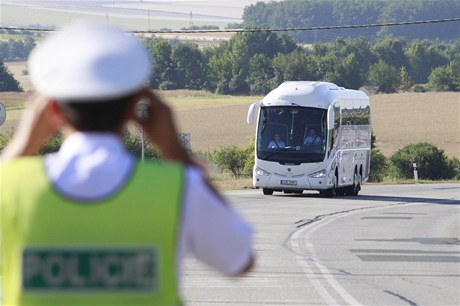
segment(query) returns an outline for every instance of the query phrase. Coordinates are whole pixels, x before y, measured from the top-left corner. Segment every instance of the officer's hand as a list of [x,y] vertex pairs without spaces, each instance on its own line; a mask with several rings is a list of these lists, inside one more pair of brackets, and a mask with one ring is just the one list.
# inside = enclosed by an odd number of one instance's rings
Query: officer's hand
[[180,162],[186,164],[196,164],[192,160],[187,152],[181,147],[177,134],[177,130],[171,109],[157,97],[151,89],[145,88],[139,93],[140,103],[146,103],[148,107],[143,117],[138,116],[133,120],[141,125],[151,142],[158,147],[166,159]]
[[59,107],[56,101],[50,99],[38,94],[33,96],[31,106],[25,111],[23,116],[20,121],[18,129],[14,137],[10,143],[5,149],[1,157],[3,161],[8,159],[17,157],[37,154],[41,148],[54,134],[63,122],[61,115],[60,117]]

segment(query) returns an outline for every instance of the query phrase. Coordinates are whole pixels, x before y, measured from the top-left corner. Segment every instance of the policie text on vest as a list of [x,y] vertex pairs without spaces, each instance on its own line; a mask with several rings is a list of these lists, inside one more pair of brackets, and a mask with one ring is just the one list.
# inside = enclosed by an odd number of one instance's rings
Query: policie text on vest
[[158,280],[157,253],[155,249],[140,249],[132,248],[110,249],[81,249],[29,248],[23,251],[22,276],[22,283],[24,291],[54,291],[58,290],[71,291],[75,290],[82,291],[131,290],[144,290],[151,291],[156,289]]

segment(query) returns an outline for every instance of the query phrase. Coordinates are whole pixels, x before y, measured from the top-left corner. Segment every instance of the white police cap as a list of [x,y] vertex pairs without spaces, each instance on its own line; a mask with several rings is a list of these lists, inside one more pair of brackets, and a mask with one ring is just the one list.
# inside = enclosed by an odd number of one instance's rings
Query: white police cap
[[37,46],[32,52],[29,58],[28,67],[31,80],[37,91],[51,98],[63,101],[70,100],[84,101],[105,100],[120,97],[133,93],[144,86],[150,75],[151,64],[148,52],[136,38],[118,29],[104,25],[86,24],[77,24],[53,34]]

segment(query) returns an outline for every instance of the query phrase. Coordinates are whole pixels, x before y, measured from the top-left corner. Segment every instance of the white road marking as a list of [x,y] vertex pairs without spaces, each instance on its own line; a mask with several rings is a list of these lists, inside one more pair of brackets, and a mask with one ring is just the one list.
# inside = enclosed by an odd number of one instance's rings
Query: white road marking
[[[312,284],[323,299],[328,305],[333,305],[344,304],[335,300],[322,283],[320,279],[324,279],[331,288],[346,302],[350,305],[361,305],[350,293],[343,288],[340,284],[332,275],[331,271],[326,266],[322,264],[318,257],[317,257],[312,244],[308,243],[312,234],[321,227],[333,222],[336,218],[334,217],[327,220],[321,220],[314,223],[313,225],[302,228],[294,233],[291,237],[290,242],[293,250],[303,250],[308,252],[309,256],[303,256],[297,253],[296,258],[306,274],[307,277]],[[322,278],[315,275],[312,267],[316,267],[322,276]],[[301,247],[300,243],[304,244]]]
[[[331,294],[335,293],[349,305],[362,305],[333,277],[331,272],[321,261],[317,256],[312,243],[310,243],[310,237],[315,231],[339,218],[363,212],[364,209],[358,209],[360,210],[344,212],[333,216],[326,216],[294,232],[289,239],[288,242],[296,255],[296,259],[306,274],[306,276],[310,282],[315,288],[325,302],[330,305],[344,304],[336,301]],[[367,210],[380,210],[394,208],[394,205],[384,205],[386,206],[364,208]],[[404,207],[422,205],[427,203],[403,203]],[[313,272],[315,267],[320,273],[322,277],[317,276],[318,273]],[[329,292],[325,285],[330,287],[334,292]],[[321,282],[322,278],[325,281]]]

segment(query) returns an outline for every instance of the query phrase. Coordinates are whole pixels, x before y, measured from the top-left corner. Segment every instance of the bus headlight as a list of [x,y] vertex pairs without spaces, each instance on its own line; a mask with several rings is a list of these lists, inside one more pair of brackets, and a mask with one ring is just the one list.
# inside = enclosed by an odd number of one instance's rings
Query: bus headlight
[[312,173],[308,175],[311,178],[322,178],[326,177],[327,172],[325,171],[327,170],[323,169],[322,170]]
[[255,174],[258,175],[268,176],[272,174],[260,168],[256,167],[255,170]]

